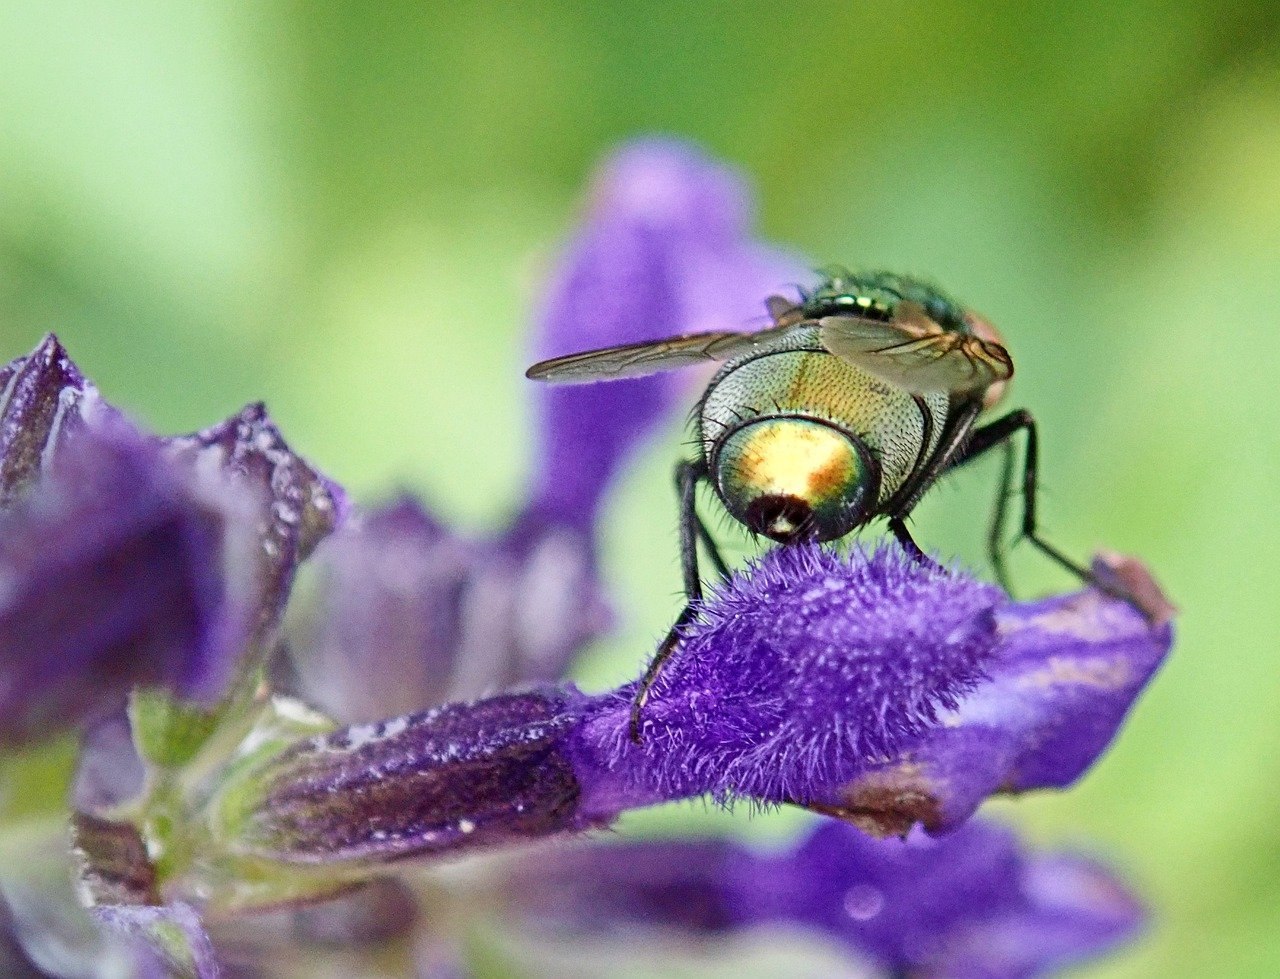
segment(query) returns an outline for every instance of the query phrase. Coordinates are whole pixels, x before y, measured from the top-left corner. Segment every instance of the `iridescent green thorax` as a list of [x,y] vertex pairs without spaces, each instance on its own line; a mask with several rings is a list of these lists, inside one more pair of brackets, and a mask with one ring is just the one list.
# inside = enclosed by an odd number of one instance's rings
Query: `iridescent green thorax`
[[877,320],[890,320],[899,301],[908,300],[920,304],[931,318],[945,329],[970,332],[965,323],[963,308],[939,289],[925,282],[896,273],[877,271],[855,274],[843,270],[827,269],[823,281],[815,289],[802,291],[800,311],[807,320],[831,315],[854,314]]

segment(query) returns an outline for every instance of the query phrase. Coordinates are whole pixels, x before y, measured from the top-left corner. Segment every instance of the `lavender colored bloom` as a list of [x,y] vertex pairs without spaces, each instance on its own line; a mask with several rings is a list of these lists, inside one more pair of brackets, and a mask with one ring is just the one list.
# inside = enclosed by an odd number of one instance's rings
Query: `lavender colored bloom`
[[342,521],[351,509],[343,489],[292,451],[261,403],[252,403],[225,421],[193,434],[165,439],[171,457],[197,470],[204,465],[219,469],[241,485],[248,486],[259,495],[262,511],[258,517],[258,557],[259,573],[258,621],[254,639],[261,645],[269,643],[285,607],[298,566]]
[[0,744],[32,740],[118,709],[134,685],[163,685],[179,696],[210,704],[226,693],[236,669],[252,652],[261,655],[272,637],[297,565],[347,512],[342,491],[291,452],[259,405],[252,405],[229,421],[195,435],[162,440],[141,433],[101,398],[52,335],[0,372],[0,517],[0,728]]
[[645,741],[636,746],[627,737],[632,685],[593,697],[569,688],[489,699],[320,736],[298,744],[262,772],[260,795],[249,802],[242,845],[247,852],[287,861],[378,860],[530,839],[606,825],[626,808],[703,795],[762,804],[794,803],[845,818],[875,833],[904,835],[918,822],[933,832],[955,828],[991,793],[1066,785],[1099,756],[1170,646],[1171,629],[1150,624],[1135,608],[1094,590],[1025,605],[1010,602],[993,588],[953,571],[915,563],[893,548],[843,559],[815,546],[779,548],[712,598],[685,638],[646,707]]
[[727,934],[762,925],[792,925],[836,941],[862,961],[869,960],[890,974],[1011,978],[1043,974],[1114,948],[1134,935],[1144,921],[1141,906],[1108,871],[1090,861],[1065,854],[1040,855],[1023,852],[1009,830],[975,820],[940,840],[915,832],[906,840],[876,840],[843,823],[823,822],[784,852],[763,852],[722,838],[584,846],[522,863],[511,899],[513,913],[570,938],[588,934],[625,936],[634,943],[637,928],[676,929],[692,937]]
[[[603,164],[590,199],[587,218],[562,258],[542,308],[533,350],[538,359],[708,329],[741,329],[763,313],[762,298],[810,275],[802,262],[794,256],[752,240],[752,205],[746,181],[736,172],[689,145],[672,140],[646,140],[625,147]],[[531,508],[588,532],[604,488],[629,449],[654,427],[680,393],[679,379],[661,376],[594,386],[537,390],[540,419],[539,466]]]
[[89,429],[63,448],[36,490],[0,521],[0,742],[26,741],[121,707],[128,690],[136,684],[166,684],[183,695],[200,698],[218,695],[226,685],[233,660],[226,651],[235,631],[222,564],[224,533],[235,517],[216,502],[195,496],[181,474],[163,459],[157,447],[120,422]]
[[318,614],[294,635],[295,663],[303,694],[346,723],[363,722],[477,696],[524,682],[557,679],[572,656],[609,626],[610,616],[587,544],[574,529],[556,525],[531,526],[527,519],[493,541],[462,539],[446,529],[413,499],[406,497],[359,516],[316,555],[322,584]]

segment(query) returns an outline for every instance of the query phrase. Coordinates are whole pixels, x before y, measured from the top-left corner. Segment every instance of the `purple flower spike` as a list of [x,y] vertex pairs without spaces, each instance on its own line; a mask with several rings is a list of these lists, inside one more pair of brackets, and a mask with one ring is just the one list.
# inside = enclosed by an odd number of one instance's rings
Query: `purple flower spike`
[[553,858],[525,861],[513,892],[513,908],[532,920],[573,936],[588,932],[633,936],[635,927],[660,927],[705,936],[765,925],[793,925],[837,941],[861,961],[870,960],[889,974],[1014,978],[1044,974],[1109,950],[1134,936],[1144,922],[1141,906],[1106,869],[1076,856],[1026,854],[1008,830],[976,821],[938,841],[916,832],[907,841],[871,839],[850,826],[830,822],[818,826],[792,850],[766,854],[727,840],[713,839],[576,847]]
[[223,693],[235,659],[236,611],[223,572],[224,539],[235,522],[234,511],[193,494],[184,473],[164,460],[155,444],[116,419],[102,426],[88,427],[62,450],[36,490],[0,521],[0,743],[27,741],[122,707],[128,690],[136,684],[164,684],[183,696],[209,700]]
[[[753,210],[747,185],[739,174],[685,143],[651,139],[623,149],[603,165],[592,194],[585,223],[561,260],[540,316],[534,354],[541,359],[597,348],[710,329],[745,329],[762,314],[765,296],[810,277],[803,263],[793,256],[754,242],[750,228]],[[659,376],[583,387],[541,389],[537,393],[540,418],[539,470],[531,508],[588,531],[605,486],[629,450],[657,424],[680,391],[679,380]]]
[[260,552],[258,557],[261,591],[256,639],[261,643],[268,640],[282,613],[299,563],[347,516],[349,505],[344,491],[291,450],[261,403],[249,404],[236,415],[198,433],[165,439],[171,457],[189,464],[198,471],[203,464],[210,464],[259,494],[264,508],[259,520]]
[[0,509],[10,508],[40,473],[55,451],[63,446],[70,435],[83,426],[85,415],[93,406],[101,404],[94,386],[86,380],[53,334],[47,334],[30,354],[16,359],[0,370]]
[[1067,785],[1100,755],[1172,642],[1169,626],[1152,626],[1131,606],[1093,590],[1026,605],[1010,604],[997,589],[953,571],[912,561],[896,549],[838,557],[814,545],[778,548],[710,600],[652,691],[640,746],[628,738],[633,685],[592,698],[572,690],[496,698],[337,732],[292,749],[258,776],[261,793],[248,804],[249,850],[280,859],[311,861],[385,858],[528,839],[608,824],[625,809],[709,794],[723,802],[794,803],[849,820],[873,833],[904,835],[918,822],[932,833],[956,827],[991,793]]
[[942,567],[914,562],[897,548],[842,558],[815,545],[779,547],[714,595],[652,690],[640,746],[628,738],[634,684],[594,698],[575,691],[502,697],[355,727],[307,742],[270,764],[246,820],[249,850],[278,859],[311,861],[380,859],[535,838],[607,824],[626,809],[703,795],[768,805],[790,802],[845,819],[872,833],[905,835],[918,822],[933,833],[956,827],[991,793],[1066,786],[1100,755],[1171,644],[1170,626],[1152,626],[1131,606],[1093,590],[1027,605],[1009,603],[996,588]]

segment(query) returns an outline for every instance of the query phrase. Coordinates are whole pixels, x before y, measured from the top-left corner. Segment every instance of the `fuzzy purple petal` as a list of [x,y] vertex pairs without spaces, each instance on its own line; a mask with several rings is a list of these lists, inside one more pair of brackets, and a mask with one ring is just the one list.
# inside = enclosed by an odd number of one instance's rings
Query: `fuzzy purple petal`
[[918,821],[934,832],[961,824],[991,793],[1065,787],[1079,778],[1110,744],[1137,696],[1158,669],[1173,642],[1169,625],[1152,625],[1133,607],[1092,590],[1035,602],[1007,605],[999,614],[1000,647],[988,666],[989,678],[943,718],[942,724],[926,732],[894,760],[870,766],[817,808],[853,819],[868,829],[900,834]]
[[512,908],[519,914],[563,932],[635,936],[635,929],[659,927],[706,935],[765,925],[793,925],[839,942],[860,959],[875,962],[887,972],[950,976],[1016,977],[1037,975],[1107,951],[1134,935],[1144,920],[1140,905],[1107,870],[1078,856],[1026,854],[1008,830],[976,821],[939,841],[916,833],[907,841],[875,840],[844,824],[822,823],[792,849],[771,854],[723,839],[650,842],[576,847],[551,857],[525,861],[513,887]]
[[677,798],[709,792],[722,799],[745,797],[762,803],[807,800],[861,770],[870,759],[895,755],[935,725],[939,712],[953,708],[980,683],[998,642],[995,611],[1004,598],[996,588],[935,564],[921,565],[896,548],[845,557],[815,545],[774,549],[749,571],[735,576],[710,599],[653,687],[643,715],[641,747],[627,737],[632,689],[620,690],[612,707],[601,710],[583,733],[582,750],[608,770],[630,772],[664,797]]
[[269,765],[246,824],[249,850],[280,859],[311,861],[383,859],[534,839],[608,824],[626,809],[708,794],[720,801],[790,802],[846,819],[874,833],[906,835],[917,822],[934,832],[957,827],[989,794],[1065,785],[1096,759],[1170,646],[1170,628],[1152,625],[1131,606],[1093,590],[1026,606],[1009,603],[996,589],[951,570],[915,562],[895,549],[841,557],[814,546],[778,548],[711,598],[651,693],[640,746],[628,738],[633,685],[595,697],[569,689],[479,700],[379,724],[359,725],[304,743]]
[[522,683],[560,679],[568,662],[609,624],[610,616],[596,576],[588,542],[570,528],[525,520],[494,541],[469,540],[453,535],[412,498],[404,497],[384,507],[359,515],[316,555],[322,580],[314,619],[299,629],[292,645],[302,693],[346,724],[419,711],[451,699],[466,699]]
[[227,586],[222,567],[224,536],[230,519],[217,502],[194,497],[183,473],[164,460],[154,444],[123,424],[114,423],[85,431],[65,447],[34,493],[0,521],[0,741],[24,741],[122,708],[128,690],[138,684],[164,684],[183,696],[212,697],[223,692],[233,663]]
[[258,520],[258,619],[255,638],[259,645],[268,644],[284,610],[298,565],[309,556],[319,542],[341,523],[350,508],[344,491],[291,450],[261,403],[254,403],[223,422],[194,434],[164,439],[168,455],[200,472],[205,466],[224,473],[229,479],[257,493],[260,501]]
[[[542,308],[534,349],[538,359],[702,330],[750,328],[767,295],[808,276],[802,263],[792,256],[756,243],[752,237],[751,192],[739,174],[687,144],[671,140],[647,140],[627,146],[605,162],[597,178],[584,224],[561,260]],[[531,508],[588,531],[604,488],[631,448],[654,428],[683,390],[679,379],[668,375],[605,384],[541,389],[536,393],[539,418],[538,468]]]

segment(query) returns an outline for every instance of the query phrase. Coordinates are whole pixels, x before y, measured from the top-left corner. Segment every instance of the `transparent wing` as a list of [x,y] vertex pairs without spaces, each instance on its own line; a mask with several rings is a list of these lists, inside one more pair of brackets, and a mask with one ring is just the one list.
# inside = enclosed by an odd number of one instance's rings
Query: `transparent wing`
[[831,353],[866,370],[885,382],[913,393],[945,392],[966,393],[982,391],[1013,376],[1012,361],[1004,347],[994,342],[961,332],[943,329],[911,304],[903,303],[907,307],[893,321],[885,322],[850,316],[825,317],[819,321],[821,342]]
[[570,384],[640,377],[709,361],[724,361],[747,351],[764,337],[775,333],[776,329],[752,333],[724,331],[699,333],[578,353],[552,359],[535,364],[526,371],[527,378],[551,383]]

